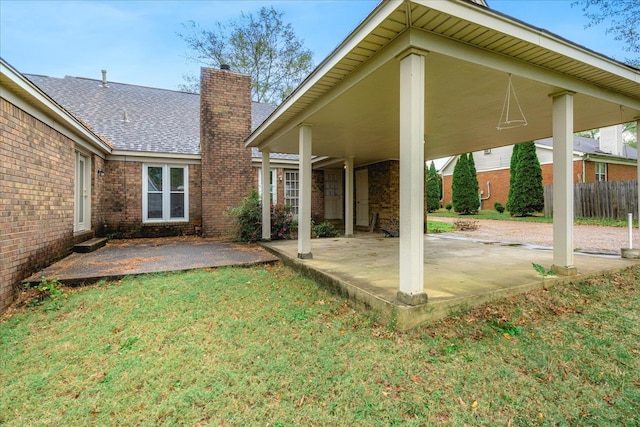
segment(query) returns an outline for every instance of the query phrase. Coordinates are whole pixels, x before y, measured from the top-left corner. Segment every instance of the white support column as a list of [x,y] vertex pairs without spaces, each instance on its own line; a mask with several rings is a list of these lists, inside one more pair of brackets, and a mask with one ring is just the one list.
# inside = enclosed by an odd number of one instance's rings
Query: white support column
[[577,274],[577,270],[574,266],[573,209],[574,202],[573,163],[573,93],[569,91],[551,95],[553,99],[552,113],[553,163],[553,264],[552,269],[556,274],[568,276]]
[[400,240],[399,267],[400,282],[397,298],[400,302],[410,305],[419,305],[427,302],[427,295],[424,291],[424,165],[425,57],[426,52],[413,49],[409,49],[398,56],[400,63],[400,127],[399,131],[400,145]]
[[312,185],[311,181],[312,177],[311,155],[312,149],[312,131],[310,125],[304,124],[299,127],[299,190],[298,231],[298,258],[305,259],[310,259],[312,256],[310,245],[311,231],[311,199]]
[[353,211],[354,203],[354,178],[353,163],[354,157],[348,157],[345,162],[345,236],[346,238],[354,237],[354,233],[353,229],[354,223],[354,215]]
[[271,237],[271,229],[270,206],[271,205],[270,192],[271,173],[270,166],[270,153],[268,150],[262,151],[262,168],[261,172],[262,186],[262,241],[269,241]]

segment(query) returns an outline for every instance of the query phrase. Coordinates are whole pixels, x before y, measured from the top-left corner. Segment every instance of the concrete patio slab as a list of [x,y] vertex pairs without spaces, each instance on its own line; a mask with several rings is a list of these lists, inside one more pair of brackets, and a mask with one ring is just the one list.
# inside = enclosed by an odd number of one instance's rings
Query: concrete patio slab
[[[448,238],[431,235],[425,236],[424,267],[425,291],[429,298],[427,303],[419,306],[409,306],[399,302],[396,298],[399,280],[399,239],[386,238],[379,234],[362,233],[353,238],[312,239],[311,249],[313,258],[302,260],[297,258],[297,241],[282,241],[264,242],[263,246],[281,258],[283,262],[328,285],[349,298],[357,305],[377,311],[381,322],[391,324],[401,330],[409,329],[427,321],[445,317],[453,311],[477,305],[492,300],[535,289],[552,286],[574,278],[549,277],[544,279],[531,267],[534,262],[550,270],[553,256],[551,248],[517,245],[457,238]],[[623,269],[636,264],[638,260],[623,259],[619,257],[576,254],[575,261],[579,278]]]
[[158,272],[180,271],[227,266],[245,266],[275,262],[279,259],[256,245],[238,244],[196,237],[139,239],[125,240],[112,240],[104,247],[89,253],[74,253],[44,269],[40,272],[26,279],[23,283],[39,282],[43,274],[46,278],[56,278],[66,284],[92,283],[102,279],[117,279],[125,276]]

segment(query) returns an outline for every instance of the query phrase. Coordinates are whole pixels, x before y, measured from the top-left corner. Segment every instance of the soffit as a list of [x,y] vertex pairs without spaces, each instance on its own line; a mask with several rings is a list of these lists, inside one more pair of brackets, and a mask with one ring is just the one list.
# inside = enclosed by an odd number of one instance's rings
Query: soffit
[[[407,46],[422,43],[422,48],[428,50],[425,83],[425,157],[433,158],[542,138],[551,136],[551,94],[566,89],[561,83],[565,82],[590,90],[575,95],[575,130],[583,130],[631,120],[640,114],[640,72],[568,42],[558,37],[468,2],[455,0],[444,2],[386,2],[381,4],[352,34],[248,139],[247,145],[283,152],[297,153],[297,126],[303,122],[313,125],[314,154],[336,157],[356,156],[356,165],[398,156],[399,62],[389,58]],[[505,68],[527,71],[513,77],[520,101],[530,122],[527,127],[500,132],[495,130],[505,94],[507,75]],[[631,107],[611,101],[622,100]]]

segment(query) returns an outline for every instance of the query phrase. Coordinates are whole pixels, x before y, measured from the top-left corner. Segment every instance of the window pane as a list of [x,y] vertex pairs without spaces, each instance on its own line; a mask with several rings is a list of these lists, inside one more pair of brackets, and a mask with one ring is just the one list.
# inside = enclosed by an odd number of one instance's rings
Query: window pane
[[171,191],[184,191],[184,168],[170,168]]
[[148,167],[148,191],[152,192],[153,191],[162,191],[162,185],[163,167]]
[[148,195],[147,214],[148,219],[163,219],[162,210],[162,193],[149,193]]
[[171,199],[170,197],[171,205],[170,211],[171,213],[171,218],[185,218],[184,211],[185,213],[184,204],[184,193],[171,193]]
[[293,214],[296,215],[298,214],[298,208],[299,186],[299,172],[285,172],[285,204],[290,206]]

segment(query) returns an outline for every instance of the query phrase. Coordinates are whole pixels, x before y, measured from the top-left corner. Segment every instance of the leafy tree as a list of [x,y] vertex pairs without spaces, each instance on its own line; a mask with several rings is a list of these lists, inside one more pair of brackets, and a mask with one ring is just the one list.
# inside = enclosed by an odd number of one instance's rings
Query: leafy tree
[[573,2],[571,6],[580,6],[584,15],[589,21],[586,28],[606,22],[607,24],[606,33],[613,34],[615,40],[621,41],[626,45],[623,49],[637,56],[634,58],[626,58],[624,61],[633,66],[640,66],[640,1],[636,0],[583,0]]
[[[297,38],[290,23],[286,23],[282,20],[284,13],[271,7],[262,7],[255,15],[242,12],[239,20],[225,23],[215,22],[213,30],[204,29],[193,20],[182,24],[187,33],[178,35],[185,40],[190,51],[187,55],[188,59],[207,66],[229,65],[233,71],[250,75],[252,79],[252,99],[257,102],[276,104],[286,98],[295,88],[313,69],[312,52],[304,47],[302,41]],[[197,76],[183,76],[187,83],[181,86],[182,90],[197,92],[199,84]]]
[[510,173],[509,188],[508,197],[507,201],[506,206],[507,211],[511,212],[512,208],[516,178],[516,174],[518,161],[518,155],[520,144],[517,144],[513,146],[512,154],[510,162]]
[[430,166],[427,172],[426,182],[427,210],[428,212],[432,212],[438,210],[440,206],[440,197],[439,180],[439,176],[435,168],[434,162],[431,162]]
[[511,204],[509,211],[512,216],[525,216],[544,210],[544,190],[542,184],[542,170],[536,152],[535,142],[521,143],[517,155],[517,161],[513,188],[510,188]]
[[472,180],[469,168],[468,154],[462,154],[458,159],[454,168],[452,184],[452,200],[454,207],[454,211],[464,215],[477,213],[479,204],[477,192],[475,189],[477,185],[477,179],[475,186]]

